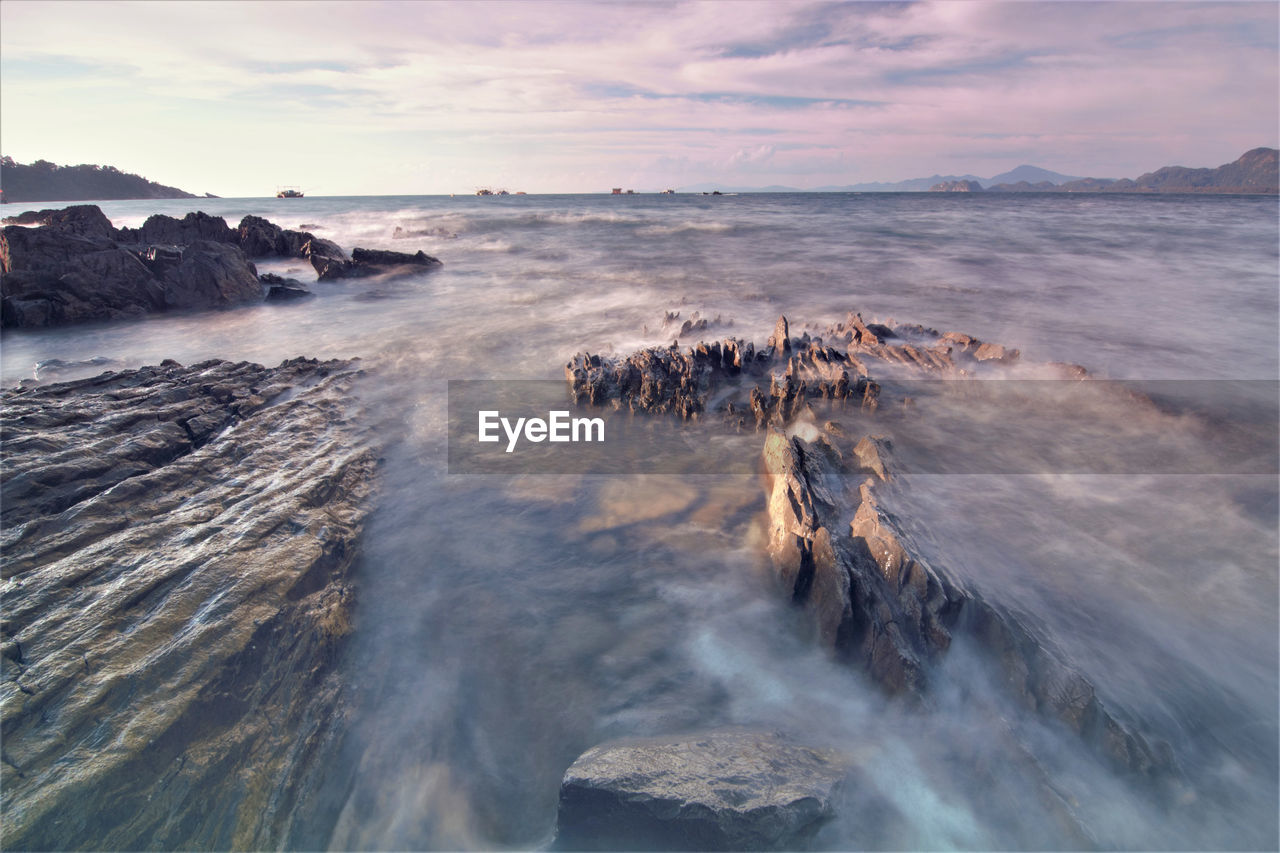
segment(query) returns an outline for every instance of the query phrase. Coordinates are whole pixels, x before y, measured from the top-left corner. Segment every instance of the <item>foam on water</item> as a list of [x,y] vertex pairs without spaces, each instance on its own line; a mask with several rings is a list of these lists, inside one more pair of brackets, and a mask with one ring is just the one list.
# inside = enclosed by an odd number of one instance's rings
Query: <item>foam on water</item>
[[[444,260],[442,271],[400,279],[320,283],[301,260],[263,260],[258,269],[303,279],[318,295],[303,302],[67,329],[5,332],[2,373],[6,383],[29,377],[37,361],[109,359],[124,366],[219,357],[273,364],[296,355],[365,358],[372,370],[364,392],[386,419],[389,464],[360,572],[361,628],[345,663],[363,698],[339,772],[350,773],[345,809],[314,819],[334,823],[333,847],[455,848],[537,844],[551,833],[559,775],[580,751],[608,737],[668,733],[721,724],[772,726],[858,752],[872,782],[848,804],[850,816],[900,813],[884,836],[867,841],[867,821],[840,819],[822,837],[829,847],[1275,847],[1277,548],[1274,477],[1067,474],[914,476],[905,507],[926,553],[1001,603],[1020,608],[1114,700],[1149,719],[1187,755],[1196,790],[1217,809],[1170,813],[1078,749],[1069,736],[999,696],[976,653],[950,656],[933,705],[909,708],[882,698],[856,673],[825,658],[770,584],[762,550],[764,493],[755,478],[464,477],[445,473],[445,380],[555,378],[575,351],[618,353],[671,341],[694,313],[716,323],[695,338],[745,337],[761,344],[784,312],[796,333],[842,319],[846,312],[964,332],[1021,349],[1028,361],[1060,359],[1111,377],[1274,380],[1280,370],[1275,199],[1197,197],[836,195],[583,196],[218,199],[102,203],[115,225],[139,225],[150,213],[204,210],[235,223],[250,213],[352,246],[427,252]],[[1090,837],[1073,837],[1031,796],[1047,773]],[[988,744],[996,773],[978,777],[962,744]],[[1168,438],[1189,453],[1202,433],[1174,417]],[[1027,406],[1014,425],[1043,430],[1045,413]],[[1102,407],[1089,415],[1120,430],[1128,414]],[[432,233],[396,239],[395,228]]]

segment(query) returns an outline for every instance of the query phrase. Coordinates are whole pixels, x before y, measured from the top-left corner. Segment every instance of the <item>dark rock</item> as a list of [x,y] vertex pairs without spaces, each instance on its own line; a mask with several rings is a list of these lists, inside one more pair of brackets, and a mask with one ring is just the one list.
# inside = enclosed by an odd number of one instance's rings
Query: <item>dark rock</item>
[[834,752],[801,746],[770,733],[730,730],[676,737],[621,741],[598,746],[581,755],[567,770],[561,787],[556,848],[563,850],[781,850],[802,848],[833,814],[833,801],[850,768],[849,762]]
[[353,249],[349,261],[334,256],[329,249],[334,244],[322,245],[329,242],[314,238],[311,242],[310,259],[319,279],[326,280],[361,277],[390,272],[421,272],[443,266],[439,260],[420,251],[414,254],[382,250]]
[[156,214],[149,217],[139,229],[121,228],[118,233],[120,242],[140,244],[160,244],[174,246],[185,246],[197,241],[208,241],[230,244],[238,244],[238,235],[227,224],[223,218],[197,211],[189,213],[181,220],[166,215]]
[[438,227],[415,229],[406,229],[396,225],[392,235],[392,239],[406,239],[418,237],[434,237],[446,239],[456,239],[458,235],[444,228]]
[[180,266],[183,255],[182,249],[174,246],[151,246],[137,252],[139,258],[155,276],[162,277],[168,272]]
[[8,225],[0,236],[0,307],[2,324],[7,327],[47,326],[95,320],[108,320],[141,316],[164,307],[164,289],[143,263],[132,253],[101,236],[80,236],[55,226],[32,228]]
[[270,256],[308,258],[315,251],[325,256],[346,259],[346,254],[335,244],[305,231],[286,230],[260,217],[248,215],[241,220],[237,230],[238,244],[248,257],[253,258]]
[[271,273],[259,274],[259,281],[267,288],[266,301],[290,301],[310,297],[315,295],[300,282],[291,278],[287,278]]
[[[566,375],[577,402],[595,405],[610,405],[638,412],[671,413],[687,418],[702,416],[711,400],[716,400],[715,411],[736,420],[739,412],[752,411],[757,428],[771,422],[783,423],[795,418],[815,399],[839,400],[874,409],[879,387],[865,379],[866,369],[855,357],[815,342],[791,351],[784,376],[778,381],[771,373],[780,332],[775,332],[768,349],[757,351],[752,343],[731,339],[713,343],[702,343],[683,351],[676,346],[649,348],[619,360],[581,353],[566,365]],[[755,379],[758,384],[743,383],[742,379]]]
[[38,211],[32,210],[24,212],[20,214],[3,218],[0,222],[4,225],[44,225],[48,224],[48,217],[57,211],[53,209],[43,209]]
[[[930,667],[946,654],[957,631],[976,639],[993,660],[1011,693],[1029,709],[1060,720],[1119,770],[1160,782],[1179,776],[1169,745],[1147,740],[1137,727],[1103,704],[1087,679],[1016,617],[916,555],[895,517],[881,506],[880,490],[889,488],[888,443],[865,439],[854,449],[858,465],[876,470],[876,479],[866,479],[852,497],[829,491],[829,484],[845,483],[854,472],[838,450],[823,439],[812,444],[771,429],[764,450],[770,524],[769,549],[786,595],[813,614],[818,639],[840,658],[861,667],[890,693],[926,694]],[[847,536],[840,528],[853,506]]]
[[[350,695],[335,666],[351,628],[353,570],[378,452],[353,390],[360,374],[351,363],[297,360],[273,368],[216,361],[185,368],[174,362],[28,390],[0,392],[0,421],[5,469],[0,495],[5,590],[0,710],[4,739],[5,849],[292,849],[308,784],[338,763]],[[256,803],[252,791],[281,792],[285,799],[269,820],[238,820],[209,803]]]
[[268,288],[265,300],[269,302],[292,301],[312,297],[314,293],[297,282],[289,279],[286,283],[274,284]]
[[38,211],[27,211],[17,216],[5,218],[3,222],[7,225],[47,225],[82,236],[99,237],[114,239],[116,232],[110,221],[96,205],[75,205],[60,209],[46,209]]
[[122,364],[119,360],[102,356],[97,356],[90,359],[71,361],[55,358],[41,360],[34,365],[34,377],[41,382],[49,381],[56,377],[72,373],[89,371],[110,366],[118,366]]
[[225,307],[249,301],[260,301],[264,295],[262,286],[253,267],[237,247],[209,241],[195,241],[183,250],[180,263],[175,267],[165,270],[161,277],[164,285],[165,308],[174,309],[189,309]]
[[247,214],[240,222],[237,230],[239,247],[248,257],[254,258],[272,255],[293,256],[296,250],[294,247],[290,247],[281,228],[263,218]]

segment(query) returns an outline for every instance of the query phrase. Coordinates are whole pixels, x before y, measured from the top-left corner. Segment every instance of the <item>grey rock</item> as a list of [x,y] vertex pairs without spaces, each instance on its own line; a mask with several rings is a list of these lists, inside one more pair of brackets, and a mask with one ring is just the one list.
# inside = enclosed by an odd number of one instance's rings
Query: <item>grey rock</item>
[[417,273],[438,268],[443,265],[437,258],[427,255],[422,250],[414,254],[382,250],[353,248],[350,261],[337,257],[322,244],[332,247],[331,243],[314,238],[311,242],[311,248],[308,254],[320,280],[328,280],[363,277],[377,274],[398,272]]
[[[353,573],[376,465],[374,435],[352,392],[361,375],[352,363],[295,359],[274,368],[215,360],[185,368],[173,362],[65,383],[0,393],[0,420],[5,466],[0,496],[5,588],[0,687],[5,762],[0,767],[7,849],[295,849],[318,822],[334,818],[312,800],[339,756],[349,696],[335,666],[351,629]],[[274,803],[270,819],[262,819],[264,797]]]
[[171,309],[194,309],[224,307],[250,301],[261,301],[264,295],[263,287],[254,268],[237,247],[209,241],[195,241],[183,250],[180,262],[163,273],[165,307]]
[[116,233],[110,221],[96,205],[74,205],[61,209],[46,209],[38,211],[27,211],[17,216],[4,218],[3,222],[7,225],[46,225],[85,236],[94,236],[114,239]]
[[127,243],[184,246],[197,241],[209,241],[236,245],[238,241],[237,232],[233,231],[222,217],[215,217],[200,211],[189,213],[180,220],[163,214],[156,214],[149,217],[139,229],[118,229],[118,240]]
[[579,354],[566,364],[565,373],[577,403],[615,406],[637,412],[676,414],[685,419],[702,417],[710,407],[734,426],[748,426],[748,420],[758,428],[772,422],[785,423],[804,411],[811,399],[823,398],[874,409],[879,387],[866,379],[866,369],[856,357],[814,341],[791,351],[784,376],[774,377],[777,332],[766,349],[756,350],[753,343],[731,338],[682,350],[677,346],[647,348],[620,359],[592,354]]
[[164,307],[163,289],[143,263],[132,253],[101,236],[82,236],[54,226],[31,228],[7,226],[0,237],[0,323],[7,327],[47,326],[88,321],[139,317]]
[[566,850],[611,849],[646,850],[776,850],[802,848],[833,814],[834,799],[850,768],[849,761],[833,751],[806,747],[765,731],[722,730],[684,736],[611,742],[588,750],[569,767],[561,785],[556,848]]
[[[159,216],[151,217],[142,229],[114,231],[97,206],[85,205],[41,213],[46,224],[36,227],[6,226],[0,236],[0,322],[6,327],[50,326],[80,322],[137,318],[162,310],[224,307],[263,299],[264,292],[253,267],[227,236],[232,233],[221,219],[194,212],[181,220]],[[115,240],[117,234],[133,243],[128,248]],[[212,234],[215,239],[201,239],[200,234]]]
[[868,672],[888,693],[926,695],[930,667],[945,655],[958,631],[978,641],[997,667],[1011,695],[1025,707],[1061,721],[1096,752],[1124,772],[1162,782],[1177,779],[1180,775],[1169,744],[1145,738],[1138,725],[1098,699],[1090,681],[1013,613],[997,605],[944,570],[920,558],[895,516],[882,505],[883,493],[892,486],[890,445],[882,440],[862,439],[852,453],[856,466],[876,472],[850,495],[830,492],[826,484],[849,482],[858,472],[825,438],[813,443],[771,429],[764,448],[770,530],[768,545],[784,594],[813,614],[818,639],[840,658]]
[[246,215],[237,228],[238,244],[248,257],[254,258],[271,256],[309,258],[312,253],[318,253],[324,256],[345,259],[346,255],[338,246],[330,241],[319,238],[308,232],[283,229],[267,220],[253,215]]
[[271,283],[267,290],[266,301],[271,302],[296,301],[314,296],[313,292],[308,289],[295,280],[287,279],[276,283]]
[[773,333],[768,340],[768,346],[773,348],[775,355],[780,356],[789,356],[791,352],[791,346],[788,323],[785,316],[780,316],[777,322]]

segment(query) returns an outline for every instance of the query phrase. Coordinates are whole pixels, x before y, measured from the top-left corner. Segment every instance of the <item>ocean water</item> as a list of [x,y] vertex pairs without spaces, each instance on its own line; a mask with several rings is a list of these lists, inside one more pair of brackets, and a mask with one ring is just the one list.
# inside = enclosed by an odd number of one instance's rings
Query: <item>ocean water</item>
[[[1277,481],[1273,465],[1193,474],[1152,469],[1115,475],[1046,466],[1029,473],[921,473],[903,479],[900,499],[918,543],[932,559],[1020,614],[1096,684],[1101,696],[1173,744],[1189,782],[1173,804],[1106,768],[1064,733],[1011,703],[963,643],[946,661],[933,699],[921,708],[887,700],[859,674],[826,658],[770,583],[763,543],[763,486],[753,474],[487,477],[450,474],[445,461],[447,379],[558,379],[576,351],[619,354],[678,338],[680,322],[705,317],[711,328],[681,343],[733,335],[763,343],[780,313],[799,331],[815,331],[857,309],[865,318],[960,331],[1022,350],[1024,362],[1071,361],[1104,378],[1185,381],[1188,398],[1227,380],[1246,380],[1266,404],[1280,371],[1279,223],[1275,198],[1188,196],[868,194],[307,198],[102,202],[117,227],[200,209],[235,223],[250,213],[351,246],[426,251],[445,262],[442,271],[410,278],[319,283],[300,260],[264,260],[258,268],[313,282],[315,300],[67,329],[5,332],[2,380],[69,378],[105,369],[36,370],[48,358],[116,367],[217,357],[273,364],[296,355],[365,358],[390,460],[360,566],[360,628],[343,663],[360,699],[344,755],[335,757],[329,781],[345,808],[304,820],[311,834],[281,844],[305,848],[458,849],[540,846],[552,836],[558,780],[578,753],[610,737],[681,732],[723,724],[766,726],[854,752],[870,781],[818,840],[828,848],[1276,848],[1278,844]],[[1189,415],[1156,423],[1177,451],[1188,455],[1220,434]],[[1086,413],[1105,434],[1147,416],[1118,405]],[[1014,428],[1048,430],[1042,406],[1007,411]],[[1070,828],[1035,795],[1045,781],[1071,815]],[[944,426],[953,415],[944,399],[928,410]]]

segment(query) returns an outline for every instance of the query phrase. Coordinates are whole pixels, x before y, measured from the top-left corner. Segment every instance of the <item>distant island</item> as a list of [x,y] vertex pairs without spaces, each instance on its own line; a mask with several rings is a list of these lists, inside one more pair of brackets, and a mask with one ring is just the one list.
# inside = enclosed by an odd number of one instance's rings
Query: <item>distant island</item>
[[0,159],[0,201],[7,203],[42,201],[68,201],[189,198],[202,197],[174,187],[164,186],[135,174],[122,172],[115,167],[94,165],[61,166],[41,159],[28,165],[15,162],[11,157],[5,156]]
[[893,182],[874,182],[845,185],[829,185],[806,189],[777,185],[764,187],[730,186],[706,183],[679,187],[682,192],[695,192],[716,189],[727,192],[1101,192],[1155,193],[1268,194],[1280,193],[1280,150],[1262,147],[1248,151],[1234,162],[1214,168],[1190,168],[1179,166],[1168,166],[1132,179],[1119,179],[1065,175],[1032,165],[1023,165],[989,178],[972,175],[936,175]]
[[[997,183],[984,189],[988,192],[1097,192],[1164,193],[1257,194],[1280,194],[1280,149],[1256,148],[1247,152],[1235,161],[1215,168],[1191,168],[1180,166],[1167,166],[1132,179],[1083,178],[1060,183],[1046,181],[1033,183],[1023,180],[1016,183]],[[931,191],[947,191],[945,186],[937,185]]]

